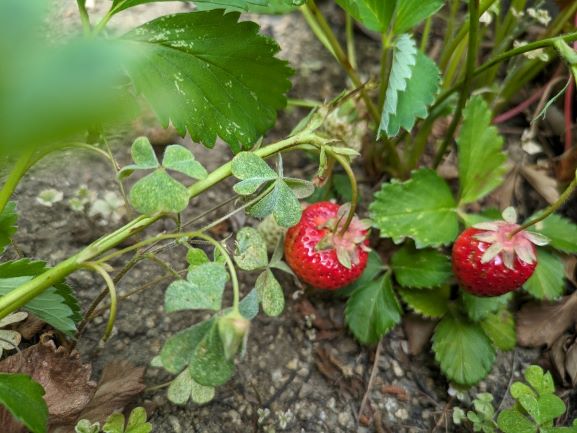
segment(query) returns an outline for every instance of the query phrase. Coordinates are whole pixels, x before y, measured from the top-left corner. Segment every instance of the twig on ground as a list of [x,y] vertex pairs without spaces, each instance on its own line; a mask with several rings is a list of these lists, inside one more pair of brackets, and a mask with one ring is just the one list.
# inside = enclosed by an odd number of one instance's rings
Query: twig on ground
[[375,353],[374,360],[366,391],[364,395],[357,415],[357,419],[361,419],[365,408],[369,398],[370,392],[376,376],[376,372],[378,371],[378,364],[380,356],[382,341],[380,341],[375,349]]

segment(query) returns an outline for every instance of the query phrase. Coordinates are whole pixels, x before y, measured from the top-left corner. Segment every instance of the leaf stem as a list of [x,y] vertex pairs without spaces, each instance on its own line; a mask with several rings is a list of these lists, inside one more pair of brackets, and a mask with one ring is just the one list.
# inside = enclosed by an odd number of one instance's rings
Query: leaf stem
[[538,217],[522,225],[510,234],[510,238],[511,237],[524,230],[545,219],[555,212],[570,198],[573,193],[577,188],[577,171],[573,180],[557,200],[552,204]]
[[356,178],[350,164],[345,157],[329,150],[328,153],[342,166],[346,173],[348,177],[351,184],[351,190],[352,194],[351,199],[351,206],[348,213],[347,218],[341,230],[340,234],[344,235],[348,229],[350,224],[352,221],[355,214],[356,209],[358,205],[358,186]]
[[240,289],[237,275],[235,266],[227,250],[222,244],[211,237],[205,234],[199,234],[195,237],[203,239],[212,244],[216,248],[218,249],[225,259],[231,278],[232,285],[233,291],[233,308],[232,306],[234,312],[240,314],[239,308],[240,298]]
[[115,284],[113,280],[107,271],[100,264],[93,262],[86,262],[82,266],[97,272],[102,277],[105,282],[109,292],[110,298],[110,310],[108,322],[103,336],[101,341],[107,341],[111,334],[112,333],[117,314],[117,294]]
[[90,35],[91,31],[91,25],[88,13],[86,8],[85,1],[86,0],[77,0],[77,4],[81,21],[83,28],[84,35],[86,36]]
[[32,164],[34,153],[34,149],[29,149],[18,158],[10,171],[7,178],[0,191],[0,214],[2,213],[21,179]]
[[433,165],[434,168],[438,167],[443,158],[448,146],[451,142],[459,124],[461,119],[462,113],[468,98],[471,92],[477,57],[478,43],[477,37],[479,24],[479,0],[469,0],[469,35],[467,59],[466,69],[464,81],[457,107],[450,125],[444,140],[435,157]]
[[[558,39],[562,39],[566,42],[572,42],[577,41],[577,31],[563,35],[549,38],[533,42],[507,51],[486,62],[474,71],[473,76],[474,78],[497,64],[519,55],[542,48],[553,46]],[[440,105],[454,93],[460,90],[465,85],[465,80],[462,80],[454,86],[441,94],[431,109],[432,110],[436,108]]]
[[375,123],[379,124],[380,120],[380,115],[378,110],[363,88],[363,84],[358,74],[330,26],[317,6],[314,0],[308,0],[306,4],[301,6],[301,10],[306,9],[315,20],[331,48],[337,60],[341,65],[353,83],[356,88],[361,88],[361,95]]

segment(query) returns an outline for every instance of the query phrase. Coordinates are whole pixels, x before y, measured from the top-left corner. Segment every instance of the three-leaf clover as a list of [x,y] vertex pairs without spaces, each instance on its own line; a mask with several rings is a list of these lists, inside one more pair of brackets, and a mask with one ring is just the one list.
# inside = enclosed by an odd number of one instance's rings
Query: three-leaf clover
[[243,196],[250,196],[265,187],[262,198],[248,208],[247,212],[254,217],[263,218],[272,213],[280,226],[290,227],[296,224],[300,219],[302,210],[298,200],[309,196],[315,191],[312,182],[294,178],[284,177],[282,160],[279,154],[276,172],[259,156],[251,152],[241,152],[232,160],[232,174],[240,180],[233,188],[236,193]]
[[160,164],[152,146],[146,137],[139,137],[134,142],[131,149],[132,158],[135,163],[125,167],[118,173],[121,178],[131,175],[135,170],[154,170],[153,172],[136,182],[130,191],[129,200],[132,206],[141,213],[150,215],[159,212],[179,213],[187,207],[189,200],[189,193],[186,187],[167,173],[168,169],[198,180],[204,179],[207,175],[206,169],[197,161],[189,150],[179,145],[171,145],[166,148],[162,163]]

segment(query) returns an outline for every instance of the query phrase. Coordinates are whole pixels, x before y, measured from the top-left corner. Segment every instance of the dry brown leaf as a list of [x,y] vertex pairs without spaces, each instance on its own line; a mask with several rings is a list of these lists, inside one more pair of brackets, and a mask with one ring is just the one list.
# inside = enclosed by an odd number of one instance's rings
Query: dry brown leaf
[[30,340],[37,335],[42,329],[46,325],[44,321],[31,314],[29,314],[28,318],[15,329],[21,334],[23,339]]
[[530,166],[525,165],[521,166],[520,171],[523,176],[540,195],[550,204],[554,203],[559,197],[558,186],[557,181],[549,176],[543,171],[537,169]]
[[557,180],[561,183],[568,183],[572,181],[575,175],[575,171],[577,170],[577,147],[573,147],[567,151],[560,156],[556,168],[556,174]]
[[417,355],[422,352],[424,348],[428,343],[434,331],[436,321],[422,317],[422,316],[414,314],[408,314],[403,321],[403,328],[408,341],[409,351],[410,355]]
[[517,315],[516,325],[517,329],[517,338],[519,345],[527,347],[539,347],[545,345],[549,347],[570,328],[574,325],[577,319],[577,291],[571,295],[563,298],[561,301],[552,303],[540,302],[542,303],[532,302],[524,305]]
[[90,380],[91,366],[87,364],[82,364],[78,352],[70,352],[61,346],[57,348],[53,340],[43,338],[43,341],[22,351],[22,355],[18,354],[9,357],[0,362],[0,371],[3,372],[28,374],[45,389],[45,398],[48,408],[51,425],[56,425],[73,423],[80,412],[90,400],[96,388],[96,384]]
[[105,366],[96,391],[92,399],[88,404],[81,412],[77,419],[88,419],[93,422],[104,422],[107,416],[116,411],[121,411],[139,394],[144,390],[145,386],[143,382],[144,372],[144,368],[139,367],[135,367],[127,361],[117,361],[109,363]]
[[557,376],[565,387],[575,387],[577,384],[577,342],[575,334],[565,334],[558,339],[553,345],[549,353],[549,357]]

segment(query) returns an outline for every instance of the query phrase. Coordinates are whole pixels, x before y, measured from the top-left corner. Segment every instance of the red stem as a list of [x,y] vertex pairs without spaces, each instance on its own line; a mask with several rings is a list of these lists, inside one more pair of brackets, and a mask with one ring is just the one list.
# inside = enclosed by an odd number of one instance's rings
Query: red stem
[[536,90],[530,97],[511,109],[501,114],[493,119],[493,124],[498,124],[503,123],[520,114],[528,108],[534,103],[540,99],[547,86],[545,86]]

